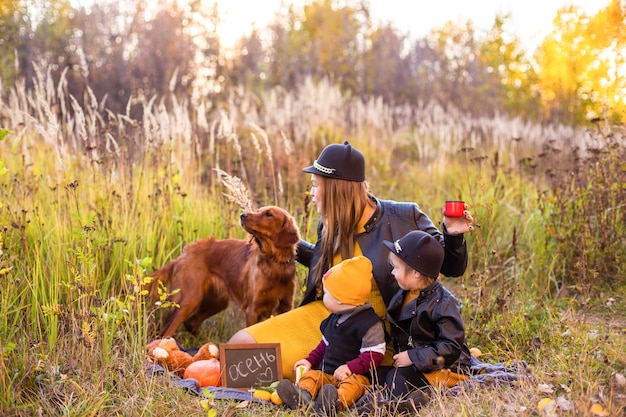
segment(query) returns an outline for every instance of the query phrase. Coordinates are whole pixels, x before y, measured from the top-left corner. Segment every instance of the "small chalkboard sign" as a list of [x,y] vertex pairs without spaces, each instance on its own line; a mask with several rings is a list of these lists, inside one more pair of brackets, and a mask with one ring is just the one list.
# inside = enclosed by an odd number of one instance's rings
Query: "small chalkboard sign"
[[282,379],[282,361],[279,343],[267,343],[263,344],[219,344],[220,353],[221,379],[221,385],[225,387],[245,389],[249,389],[257,384],[264,385],[269,385],[273,382],[278,381]]

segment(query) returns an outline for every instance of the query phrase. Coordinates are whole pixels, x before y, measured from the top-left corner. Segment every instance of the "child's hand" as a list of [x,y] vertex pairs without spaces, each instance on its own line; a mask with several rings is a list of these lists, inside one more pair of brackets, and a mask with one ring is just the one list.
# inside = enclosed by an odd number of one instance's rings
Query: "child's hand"
[[412,365],[412,363],[411,359],[410,359],[407,351],[403,351],[393,356],[394,362],[394,366],[397,367],[406,367]]
[[294,365],[294,370],[299,366],[304,366],[305,368],[305,372],[309,371],[311,368],[312,367],[310,362],[308,360],[304,359],[299,359]]
[[349,368],[347,364],[343,364],[345,365],[342,365],[336,369],[333,375],[336,380],[342,381],[352,375],[352,373]]

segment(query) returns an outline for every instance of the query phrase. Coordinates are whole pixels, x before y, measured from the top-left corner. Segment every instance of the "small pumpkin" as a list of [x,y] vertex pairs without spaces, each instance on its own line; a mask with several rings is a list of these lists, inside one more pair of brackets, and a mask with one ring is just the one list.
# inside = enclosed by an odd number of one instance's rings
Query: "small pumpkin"
[[219,386],[220,380],[220,364],[218,360],[214,358],[211,359],[195,361],[187,367],[184,373],[184,379],[192,378],[199,382],[200,387],[211,386]]

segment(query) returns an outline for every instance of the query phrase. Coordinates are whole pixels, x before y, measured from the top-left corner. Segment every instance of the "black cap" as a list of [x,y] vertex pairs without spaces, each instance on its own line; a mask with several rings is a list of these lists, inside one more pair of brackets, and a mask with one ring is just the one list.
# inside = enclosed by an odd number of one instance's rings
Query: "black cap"
[[433,278],[437,278],[441,269],[444,257],[444,249],[438,240],[431,235],[422,231],[416,230],[410,232],[400,239],[392,243],[384,239],[383,243],[389,250],[400,258],[408,265],[419,272],[425,275]]
[[330,178],[334,178],[343,180],[360,182],[365,181],[365,164],[363,154],[355,148],[354,148],[346,141],[342,144],[332,144],[325,147],[318,158],[313,165],[303,169],[304,172],[319,175]]

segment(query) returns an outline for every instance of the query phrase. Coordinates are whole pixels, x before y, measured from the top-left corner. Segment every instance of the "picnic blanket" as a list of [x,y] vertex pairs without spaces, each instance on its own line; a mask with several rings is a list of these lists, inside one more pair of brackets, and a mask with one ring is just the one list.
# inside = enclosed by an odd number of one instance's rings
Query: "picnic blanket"
[[463,390],[483,386],[498,386],[513,385],[530,377],[532,373],[526,362],[522,361],[510,361],[490,364],[482,361],[472,356],[471,371],[471,376],[467,380],[463,381],[446,391],[449,395],[455,396]]
[[[512,385],[531,376],[530,367],[523,361],[511,361],[491,364],[483,362],[472,356],[471,376],[466,380],[447,390],[446,393],[453,396],[457,395],[464,390],[482,386],[493,386]],[[196,379],[184,379],[155,364],[146,364],[145,373],[150,376],[167,376],[172,384],[198,396],[209,397],[216,400],[230,399],[263,403],[268,402],[254,397],[251,391],[224,387],[200,387]]]
[[191,393],[201,396],[218,400],[232,399],[236,400],[258,402],[265,403],[265,401],[258,399],[252,396],[252,392],[245,390],[223,387],[214,387],[210,386],[204,387],[200,387],[198,382],[194,379],[190,378],[184,379],[170,372],[161,366],[154,364],[146,364],[145,371],[148,376],[163,376],[168,378],[173,385],[186,390]]

